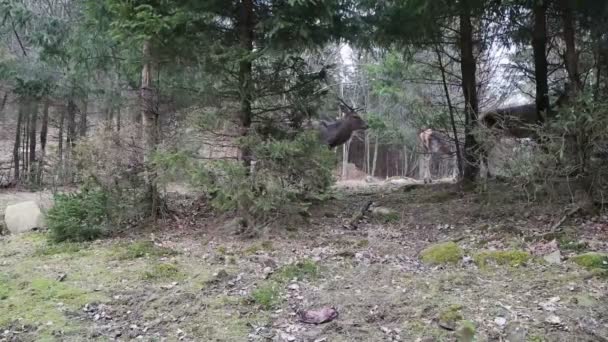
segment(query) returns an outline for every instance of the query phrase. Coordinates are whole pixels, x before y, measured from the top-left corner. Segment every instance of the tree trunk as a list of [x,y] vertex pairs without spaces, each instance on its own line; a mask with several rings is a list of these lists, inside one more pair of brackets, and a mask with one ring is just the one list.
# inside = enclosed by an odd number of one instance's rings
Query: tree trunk
[[43,174],[46,152],[46,148],[48,132],[49,105],[49,99],[45,97],[44,103],[42,120],[40,134],[40,156],[38,164],[38,171],[36,179],[37,182],[40,186],[43,182]]
[[460,152],[460,146],[457,131],[452,103],[445,72],[445,69],[442,60],[441,53],[438,46],[436,52],[441,73],[443,86],[449,111],[450,121],[454,138],[457,164],[458,177],[461,177],[463,174],[463,169],[462,156]]
[[28,161],[29,171],[28,176],[30,182],[34,183],[36,176],[36,140],[36,130],[38,113],[38,109],[39,105],[38,100],[34,100],[31,104],[31,108],[29,128],[29,163]]
[[364,153],[365,153],[364,157],[365,161],[365,172],[369,175],[371,170],[370,165],[370,149],[369,132],[366,130],[364,135],[365,139],[365,143],[364,147],[365,149]]
[[87,132],[88,122],[87,123],[88,109],[88,99],[86,95],[83,102],[82,112],[81,110],[81,112],[79,130],[79,136],[81,137],[85,137]]
[[119,132],[120,132],[121,128],[121,111],[119,106],[116,110],[115,119],[115,123],[116,131]]
[[404,146],[404,160],[403,177],[407,177],[408,176],[409,166],[409,156],[407,146]]
[[65,121],[66,112],[65,110],[61,110],[60,114],[58,138],[58,157],[60,161],[61,164],[63,164],[63,159],[64,150],[63,141]]
[[[252,122],[252,111],[253,91],[251,54],[253,50],[254,30],[254,7],[253,0],[241,0],[238,24],[240,48],[243,54],[239,67],[240,108],[239,118],[241,134],[244,138],[248,135]],[[245,167],[249,170],[251,166],[252,158],[252,153],[251,148],[246,141],[241,147],[241,159]]]
[[19,105],[17,121],[15,138],[13,152],[14,177],[15,183],[18,183],[20,179],[20,158],[21,138],[21,134],[22,124],[24,113],[24,99],[19,99]]
[[32,108],[32,99],[28,99],[28,103],[26,107],[27,111],[25,114],[25,124],[22,133],[23,137],[22,156],[23,165],[22,170],[22,176],[27,179],[29,175],[29,143],[30,133],[29,135],[31,118]]
[[9,92],[7,90],[4,95],[2,99],[1,101],[0,99],[0,121],[4,121],[5,116],[4,111],[5,106],[7,101]]
[[76,123],[75,121],[77,108],[73,97],[69,97],[67,107],[67,121],[66,144],[66,149],[67,147],[69,152],[75,146],[76,134]]
[[141,83],[140,94],[144,155],[144,162],[146,170],[145,178],[147,189],[147,199],[153,220],[156,219],[159,206],[158,198],[158,194],[155,182],[155,174],[151,167],[151,158],[156,149],[158,141],[157,129],[158,123],[158,114],[155,107],[154,92],[152,81],[153,64],[150,40],[146,40],[143,45],[142,52],[143,65],[141,75]]
[[582,86],[578,69],[578,57],[575,42],[575,21],[572,7],[571,0],[561,0],[560,6],[561,5],[563,25],[563,29],[564,39],[566,47],[565,60],[566,67],[571,85],[572,93],[567,95],[577,95],[581,89],[582,91]]
[[535,68],[536,94],[536,98],[537,120],[538,124],[544,124],[545,116],[550,111],[548,90],[548,65],[546,57],[547,31],[546,33],[546,18],[547,0],[540,0],[534,2],[533,10],[534,18],[533,38],[532,42]]
[[379,140],[378,138],[378,134],[376,134],[375,137],[374,156],[373,154],[372,169],[371,176],[374,177],[377,163],[378,149]]
[[479,173],[479,165],[478,161],[479,145],[474,136],[474,129],[477,127],[478,103],[476,81],[476,62],[473,53],[473,31],[470,14],[470,10],[466,1],[463,1],[461,5],[460,24],[460,41],[462,84],[463,93],[465,101],[465,130],[464,155],[465,163],[463,173],[463,178],[468,181],[474,181]]

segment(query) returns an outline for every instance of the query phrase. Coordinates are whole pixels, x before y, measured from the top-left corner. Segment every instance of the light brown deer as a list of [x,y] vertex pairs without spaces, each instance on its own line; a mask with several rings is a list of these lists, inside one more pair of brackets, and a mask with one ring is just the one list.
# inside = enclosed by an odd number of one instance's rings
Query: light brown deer
[[432,166],[438,162],[438,157],[444,158],[448,158],[452,161],[449,165],[454,173],[455,164],[453,162],[455,154],[452,151],[451,147],[452,143],[448,137],[437,131],[429,128],[427,129],[422,129],[418,135],[418,137],[424,153],[420,161],[420,172],[425,184],[432,183],[432,177],[431,170]]

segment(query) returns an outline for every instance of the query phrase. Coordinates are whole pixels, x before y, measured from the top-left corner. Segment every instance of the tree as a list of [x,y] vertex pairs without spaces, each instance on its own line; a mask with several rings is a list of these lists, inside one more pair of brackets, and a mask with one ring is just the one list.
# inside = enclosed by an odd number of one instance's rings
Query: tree
[[479,147],[474,135],[474,131],[478,123],[477,118],[479,111],[477,92],[476,71],[476,65],[475,58],[473,54],[473,28],[471,22],[471,10],[467,1],[461,1],[461,11],[459,20],[460,26],[461,69],[463,94],[465,101],[465,152],[464,150],[465,163],[463,173],[463,178],[470,181],[474,181],[479,172],[479,165],[478,161]]
[[534,55],[535,81],[536,87],[535,99],[537,112],[537,119],[538,123],[544,123],[544,117],[550,109],[549,102],[548,73],[548,66],[546,54],[547,40],[547,31],[546,16],[548,0],[541,0],[539,1],[534,1],[533,12],[534,23],[532,37],[532,44]]

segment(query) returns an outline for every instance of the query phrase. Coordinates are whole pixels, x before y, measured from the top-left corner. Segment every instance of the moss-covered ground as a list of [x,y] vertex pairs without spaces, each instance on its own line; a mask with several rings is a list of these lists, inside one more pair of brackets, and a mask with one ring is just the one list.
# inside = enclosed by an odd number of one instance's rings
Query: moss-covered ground
[[[606,216],[598,217],[588,226],[583,219],[569,220],[562,227],[569,235],[555,238],[563,259],[559,264],[544,262],[538,246],[550,243],[540,238],[560,216],[561,204],[537,206],[525,202],[524,196],[499,188],[484,194],[462,193],[453,185],[438,184],[405,191],[399,189],[383,192],[350,191],[338,193],[335,200],[313,209],[309,223],[292,232],[278,228],[264,232],[259,239],[245,239],[220,229],[217,220],[200,221],[180,230],[168,220],[153,231],[82,244],[50,244],[44,232],[0,237],[0,341],[87,341],[91,340],[198,341],[298,341],[461,341],[599,341],[608,335],[608,281],[606,277]],[[368,199],[399,214],[399,220],[364,219],[354,231],[342,227]],[[297,322],[297,310],[333,306],[340,314],[334,321],[316,326]]]

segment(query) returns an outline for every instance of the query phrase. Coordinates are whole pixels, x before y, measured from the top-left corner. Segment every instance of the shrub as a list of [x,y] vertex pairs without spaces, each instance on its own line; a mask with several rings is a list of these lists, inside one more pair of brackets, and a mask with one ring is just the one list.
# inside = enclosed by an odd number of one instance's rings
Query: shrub
[[55,195],[55,203],[53,207],[48,210],[46,217],[51,239],[55,242],[70,241],[78,242],[94,240],[102,236],[107,230],[108,217],[107,214],[107,195],[102,191],[98,189],[90,189],[85,187],[80,191],[76,193],[59,194]]
[[162,178],[170,179],[177,173],[187,173],[192,184],[210,195],[212,205],[217,209],[224,212],[235,211],[244,219],[247,226],[251,221],[266,222],[282,217],[291,218],[305,212],[312,202],[325,199],[329,188],[333,181],[332,171],[335,161],[333,153],[320,143],[315,132],[305,132],[295,135],[293,139],[273,140],[265,140],[255,135],[248,137],[242,144],[250,147],[255,157],[256,161],[252,169],[247,169],[242,163],[231,160],[198,160],[182,151],[158,153],[154,161]]
[[114,225],[118,226],[122,223],[141,220],[149,210],[149,203],[146,199],[147,189],[144,177],[144,164],[142,158],[142,149],[139,143],[132,139],[135,128],[127,126],[122,128],[120,132],[100,131],[88,138],[81,140],[74,150],[74,162],[78,170],[77,177],[85,182],[91,183],[103,191],[108,200],[107,203],[112,207],[107,210],[108,217]]

